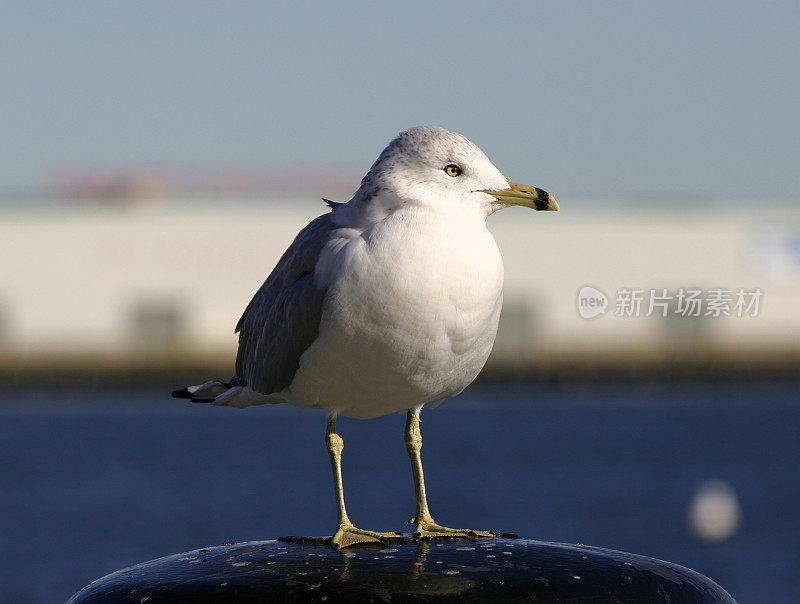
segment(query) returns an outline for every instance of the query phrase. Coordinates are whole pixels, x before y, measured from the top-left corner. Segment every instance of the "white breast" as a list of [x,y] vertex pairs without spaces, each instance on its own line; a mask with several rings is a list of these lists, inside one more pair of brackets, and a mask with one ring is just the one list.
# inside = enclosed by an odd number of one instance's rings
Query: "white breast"
[[362,233],[354,230],[347,239],[335,241],[323,254],[321,264],[338,267],[328,275],[329,289],[318,339],[300,358],[300,368],[285,394],[292,403],[302,406],[323,408],[353,417],[369,418],[407,409],[458,393],[474,379],[486,361],[494,341],[502,300],[503,267],[499,251],[481,216],[460,212],[443,215],[428,209],[416,208],[398,211]]

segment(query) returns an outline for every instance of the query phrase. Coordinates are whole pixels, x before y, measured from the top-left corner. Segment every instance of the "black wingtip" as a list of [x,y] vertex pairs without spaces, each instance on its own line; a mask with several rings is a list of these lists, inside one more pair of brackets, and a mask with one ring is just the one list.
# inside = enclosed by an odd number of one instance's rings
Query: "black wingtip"
[[193,396],[191,392],[186,387],[180,389],[172,391],[171,396],[175,398],[186,399],[191,399]]

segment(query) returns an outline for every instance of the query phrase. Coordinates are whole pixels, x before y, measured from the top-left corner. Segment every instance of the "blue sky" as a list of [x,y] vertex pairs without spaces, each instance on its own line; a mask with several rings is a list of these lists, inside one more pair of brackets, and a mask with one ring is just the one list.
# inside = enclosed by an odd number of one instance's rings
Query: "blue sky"
[[363,173],[390,138],[412,124],[437,124],[465,133],[482,147],[507,177],[550,189],[560,199],[648,195],[794,201],[800,197],[800,3],[712,2],[439,2],[365,3],[342,0],[334,3],[202,2],[5,2],[0,10],[0,125],[0,190],[38,188],[62,167],[199,166],[238,165],[275,167],[337,163]]

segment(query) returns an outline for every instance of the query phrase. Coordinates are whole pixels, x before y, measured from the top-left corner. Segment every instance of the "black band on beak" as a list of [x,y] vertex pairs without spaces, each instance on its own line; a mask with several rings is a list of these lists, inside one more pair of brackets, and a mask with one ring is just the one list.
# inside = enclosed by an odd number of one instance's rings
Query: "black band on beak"
[[537,199],[534,200],[535,205],[537,210],[543,211],[548,209],[549,201],[548,203],[549,195],[547,192],[540,188],[534,187],[537,194]]

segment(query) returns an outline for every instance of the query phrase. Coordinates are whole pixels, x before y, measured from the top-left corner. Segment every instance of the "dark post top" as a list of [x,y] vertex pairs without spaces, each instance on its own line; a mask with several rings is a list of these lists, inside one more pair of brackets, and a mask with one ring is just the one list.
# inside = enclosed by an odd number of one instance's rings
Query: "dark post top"
[[488,602],[697,603],[735,603],[732,597],[720,586],[697,572],[668,562],[617,551],[580,545],[558,544],[515,538],[414,540],[408,537],[391,539],[388,546],[358,546],[335,552],[324,538],[285,538],[276,540],[224,545],[175,554],[118,571],[91,583],[72,597],[67,604],[135,602],[150,604],[168,603],[323,602]]

